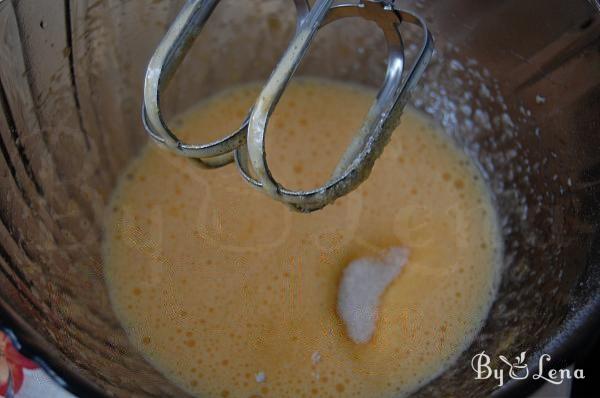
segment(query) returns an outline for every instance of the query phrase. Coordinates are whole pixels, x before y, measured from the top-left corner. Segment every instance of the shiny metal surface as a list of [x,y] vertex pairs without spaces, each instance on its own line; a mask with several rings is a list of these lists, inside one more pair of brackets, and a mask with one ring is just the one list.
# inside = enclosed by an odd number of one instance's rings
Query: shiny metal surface
[[[183,143],[171,130],[163,119],[161,111],[160,96],[162,90],[166,88],[173,74],[187,53],[193,42],[201,31],[220,0],[189,0],[184,5],[157,48],[149,63],[146,73],[144,89],[144,100],[142,108],[142,118],[146,131],[157,142],[183,156],[194,158],[207,167],[218,167],[230,163],[233,159],[233,150],[243,144],[248,124],[248,118],[241,122],[241,126],[235,131],[223,138],[207,144],[191,144]],[[298,27],[309,11],[309,6],[306,0],[294,0],[297,12]]]
[[[166,125],[162,118],[160,108],[160,92],[168,83],[170,77],[216,6],[219,0],[196,0],[187,2],[159,45],[147,69],[144,91],[143,119],[146,130],[154,140],[181,155],[198,159],[203,164],[210,167],[218,167],[230,162],[234,151],[239,170],[247,182],[298,211],[307,212],[319,209],[353,190],[368,177],[370,171],[399,122],[402,111],[430,60],[433,50],[433,39],[424,21],[419,16],[394,7],[393,2],[378,0],[364,0],[357,4],[343,4],[333,5],[333,0],[318,0],[307,14],[308,4],[301,0],[296,0],[297,16],[297,31],[288,48],[266,84],[250,114],[242,123],[240,128],[223,138],[205,145],[186,144],[180,141]],[[320,28],[334,21],[352,17],[356,17],[375,22],[384,34],[388,47],[387,70],[383,84],[355,139],[346,151],[330,178],[323,186],[309,191],[292,191],[282,186],[274,177],[268,167],[265,149],[265,138],[269,119],[293,74],[297,69]],[[404,22],[416,25],[422,30],[422,44],[417,57],[408,73],[404,73],[405,69],[404,44],[398,27]]]

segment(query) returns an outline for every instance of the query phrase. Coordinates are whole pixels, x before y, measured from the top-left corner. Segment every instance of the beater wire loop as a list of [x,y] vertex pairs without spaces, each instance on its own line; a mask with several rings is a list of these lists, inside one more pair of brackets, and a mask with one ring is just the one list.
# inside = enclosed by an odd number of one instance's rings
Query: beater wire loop
[[[307,0],[294,0],[297,12],[296,32],[290,44],[266,83],[250,112],[237,130],[219,140],[206,144],[185,144],[167,127],[160,113],[160,93],[166,86],[170,78],[220,0],[190,0],[185,5],[159,45],[147,69],[144,91],[143,117],[144,125],[152,139],[178,154],[197,159],[203,166],[218,167],[235,160],[242,176],[248,183],[298,211],[310,212],[321,208],[353,190],[368,177],[376,159],[380,156],[392,133],[399,123],[402,111],[431,58],[433,50],[433,39],[423,19],[408,11],[394,8],[392,0],[362,0],[357,4],[333,4],[334,0],[317,0],[311,9]],[[282,186],[273,176],[267,163],[265,140],[269,120],[289,82],[320,28],[335,21],[355,16],[375,22],[382,31],[388,45],[387,69],[384,81],[356,136],[345,152],[329,179],[323,186],[307,191],[293,191]],[[402,23],[408,23],[421,27],[423,40],[421,47],[411,68],[405,74],[405,57],[403,40],[399,28]]]

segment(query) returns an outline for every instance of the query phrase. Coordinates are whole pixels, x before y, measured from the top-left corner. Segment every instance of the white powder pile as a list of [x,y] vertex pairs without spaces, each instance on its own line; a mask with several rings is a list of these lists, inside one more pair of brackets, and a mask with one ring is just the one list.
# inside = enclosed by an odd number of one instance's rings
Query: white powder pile
[[379,299],[387,287],[400,273],[408,258],[409,251],[405,248],[395,247],[388,249],[381,259],[373,258],[363,258],[352,261],[346,268],[343,273],[338,293],[338,302],[337,309],[339,315],[344,322],[349,336],[356,344],[367,343],[372,337],[375,329]]

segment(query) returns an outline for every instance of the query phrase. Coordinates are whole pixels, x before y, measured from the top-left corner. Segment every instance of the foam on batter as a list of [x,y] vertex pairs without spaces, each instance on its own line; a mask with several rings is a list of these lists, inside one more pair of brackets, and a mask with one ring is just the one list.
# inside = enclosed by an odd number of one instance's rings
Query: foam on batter
[[[104,269],[113,307],[132,343],[161,373],[194,396],[208,398],[405,397],[444,370],[472,342],[486,315],[494,295],[498,253],[502,243],[490,196],[481,174],[427,116],[407,107],[389,143],[365,184],[323,209],[309,214],[297,213],[246,184],[233,166],[210,170],[199,169],[196,163],[150,144],[125,172],[108,208],[104,248]],[[281,183],[293,189],[305,190],[325,183],[360,126],[376,92],[360,87],[325,80],[303,79],[292,81],[271,118],[267,149],[271,170]],[[189,142],[207,142],[238,128],[261,89],[260,84],[232,88],[201,104],[175,123],[178,136]],[[356,345],[341,317],[340,303],[349,320],[356,308],[365,313],[352,319],[352,335],[368,342]]]

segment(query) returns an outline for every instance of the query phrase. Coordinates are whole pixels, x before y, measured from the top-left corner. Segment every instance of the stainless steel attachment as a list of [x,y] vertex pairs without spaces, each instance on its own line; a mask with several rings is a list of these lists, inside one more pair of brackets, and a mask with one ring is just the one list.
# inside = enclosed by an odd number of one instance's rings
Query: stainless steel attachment
[[[298,211],[307,212],[318,210],[354,189],[368,177],[376,159],[380,156],[392,133],[399,123],[402,111],[431,58],[433,50],[433,39],[423,19],[408,11],[396,8],[391,0],[362,0],[358,3],[334,4],[334,0],[317,0],[311,9],[306,0],[294,0],[297,12],[296,34],[267,82],[250,112],[237,130],[219,140],[205,144],[185,144],[169,129],[161,116],[160,107],[160,91],[166,87],[173,73],[220,0],[190,0],[185,5],[159,45],[148,66],[144,90],[143,119],[147,131],[155,141],[181,155],[196,159],[208,167],[218,167],[235,160],[242,175],[250,184]],[[279,184],[270,171],[266,159],[265,140],[269,119],[286,87],[320,28],[334,21],[350,17],[362,18],[375,22],[383,32],[388,46],[387,72],[383,83],[361,127],[327,182],[322,186],[309,191],[292,191]],[[403,40],[399,28],[402,23],[414,24],[422,30],[422,44],[409,71],[405,71],[405,56]]]

